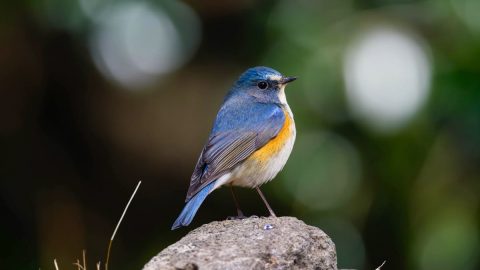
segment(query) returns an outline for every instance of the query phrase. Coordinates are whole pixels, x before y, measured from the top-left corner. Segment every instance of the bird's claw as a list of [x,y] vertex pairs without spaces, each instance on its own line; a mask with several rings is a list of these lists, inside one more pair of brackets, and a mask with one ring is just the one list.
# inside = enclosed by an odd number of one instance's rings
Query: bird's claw
[[244,216],[246,215],[239,215],[235,216],[229,216],[225,219],[230,220],[242,220],[248,217]]

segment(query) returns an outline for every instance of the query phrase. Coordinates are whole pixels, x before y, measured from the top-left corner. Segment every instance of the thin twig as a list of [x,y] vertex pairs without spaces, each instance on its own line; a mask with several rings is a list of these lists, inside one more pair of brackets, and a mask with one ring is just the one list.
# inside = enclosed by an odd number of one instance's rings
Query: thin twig
[[60,270],[59,269],[56,259],[54,259],[54,265],[56,270]]
[[83,252],[83,269],[86,270],[87,270],[86,257],[86,253],[85,249],[81,252]]
[[78,258],[76,262],[77,263],[72,263],[77,266],[77,270],[81,270],[82,268],[80,264],[80,262]]
[[77,262],[73,264],[78,267],[76,268],[79,270],[84,270],[84,268],[80,263],[78,259],[77,258]]
[[384,261],[383,262],[380,266],[375,269],[376,270],[381,270],[381,269],[384,265],[386,262],[386,260]]
[[107,251],[107,255],[105,265],[105,270],[108,270],[108,265],[110,254],[112,244],[113,240],[111,239],[110,239]]
[[105,265],[105,270],[108,270],[108,266],[111,248],[111,246],[117,231],[125,215],[127,210],[137,191],[141,183],[141,181],[139,181],[127,204],[120,218],[112,235],[110,239],[109,245],[108,247],[106,260]]

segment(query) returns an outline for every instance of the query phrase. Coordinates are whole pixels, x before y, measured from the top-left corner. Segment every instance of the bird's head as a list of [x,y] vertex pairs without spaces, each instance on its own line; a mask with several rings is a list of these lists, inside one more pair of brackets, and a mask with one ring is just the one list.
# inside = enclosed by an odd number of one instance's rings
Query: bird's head
[[247,94],[253,97],[260,102],[273,103],[286,104],[286,99],[284,91],[286,85],[296,79],[296,77],[286,77],[274,69],[266,67],[253,67],[244,72],[235,83],[233,91],[237,93]]

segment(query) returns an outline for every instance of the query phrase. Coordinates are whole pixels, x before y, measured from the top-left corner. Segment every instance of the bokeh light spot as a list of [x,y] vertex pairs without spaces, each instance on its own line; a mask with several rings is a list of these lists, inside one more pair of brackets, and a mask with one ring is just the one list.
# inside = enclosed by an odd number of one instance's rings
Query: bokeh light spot
[[479,17],[480,9],[480,1],[476,0],[451,0],[451,3],[455,11],[465,24],[472,30],[478,34],[480,31],[480,15]]
[[429,60],[425,48],[416,36],[396,28],[377,25],[359,34],[347,51],[344,63],[344,71],[347,99],[353,115],[374,130],[382,132],[393,131],[403,126],[417,112],[427,99],[429,91],[431,73]]
[[[159,75],[166,74],[173,71],[179,67],[192,55],[191,51],[196,49],[196,46],[184,46],[178,29],[167,13],[162,10],[140,2],[141,3],[126,3],[111,7],[102,12],[101,17],[98,21],[98,28],[92,39],[91,45],[94,61],[102,73],[111,79],[131,89],[137,89],[152,83]],[[189,30],[198,30],[199,26],[193,25]],[[198,20],[186,20],[194,24]],[[192,16],[193,12],[182,13]],[[195,39],[193,45],[199,42]],[[198,36],[197,33],[190,36]]]
[[419,263],[420,269],[430,270],[431,269],[445,270],[450,269],[473,269],[478,259],[477,257],[479,250],[478,231],[470,213],[460,209],[453,211],[448,211],[432,222],[429,228],[424,230],[419,240]]

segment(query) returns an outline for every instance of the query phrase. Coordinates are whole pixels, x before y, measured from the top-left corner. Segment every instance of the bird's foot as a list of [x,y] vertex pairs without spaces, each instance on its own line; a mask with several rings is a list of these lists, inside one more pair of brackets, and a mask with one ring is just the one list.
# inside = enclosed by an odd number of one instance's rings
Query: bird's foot
[[241,220],[247,218],[248,218],[248,217],[244,215],[242,211],[237,206],[237,216],[229,216],[228,215],[227,220]]
[[260,218],[260,217],[256,215],[246,216],[242,214],[242,215],[233,216],[229,216],[225,219],[230,220],[241,220],[249,218]]
[[235,216],[229,216],[225,219],[230,220],[242,220],[248,218],[247,216],[243,215],[239,215]]

